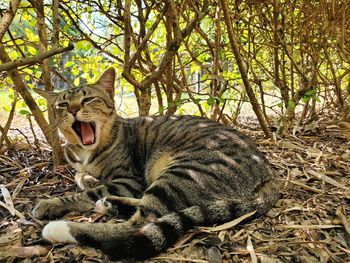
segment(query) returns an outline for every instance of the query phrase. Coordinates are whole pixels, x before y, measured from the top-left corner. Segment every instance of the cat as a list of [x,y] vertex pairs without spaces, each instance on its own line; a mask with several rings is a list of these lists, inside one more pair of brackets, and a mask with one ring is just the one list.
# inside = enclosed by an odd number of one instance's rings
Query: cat
[[127,216],[128,220],[119,224],[97,223],[92,224],[73,222],[61,220],[48,223],[43,229],[42,234],[43,238],[53,243],[76,243],[93,247],[101,250],[112,259],[144,259],[157,255],[173,244],[183,234],[196,226],[209,226],[226,222],[255,210],[255,216],[263,215],[273,207],[279,196],[279,185],[268,161],[249,137],[236,130],[203,117],[170,115],[164,116],[125,118],[118,116],[114,103],[114,83],[116,74],[114,68],[109,68],[100,77],[96,83],[57,93],[36,90],[54,107],[55,117],[59,129],[66,139],[65,156],[67,160],[76,171],[76,182],[84,191],[72,196],[55,197],[51,199],[39,201],[33,210],[34,217],[56,219],[71,211],[85,212],[95,208],[99,213],[112,212],[120,216]]

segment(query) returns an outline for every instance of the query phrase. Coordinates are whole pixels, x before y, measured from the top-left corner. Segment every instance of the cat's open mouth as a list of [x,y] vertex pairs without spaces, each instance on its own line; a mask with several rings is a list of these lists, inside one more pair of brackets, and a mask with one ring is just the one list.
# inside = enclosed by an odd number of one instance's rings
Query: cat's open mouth
[[95,124],[91,122],[87,122],[75,121],[72,126],[73,129],[80,138],[82,142],[83,145],[90,145],[95,143],[95,139],[96,139],[95,133],[96,129],[95,128]]

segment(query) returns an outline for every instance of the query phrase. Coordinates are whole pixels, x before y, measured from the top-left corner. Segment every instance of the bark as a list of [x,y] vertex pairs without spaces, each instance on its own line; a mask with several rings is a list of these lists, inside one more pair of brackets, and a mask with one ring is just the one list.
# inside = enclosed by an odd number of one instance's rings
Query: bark
[[[221,97],[222,94],[219,94],[220,85],[219,76],[219,71],[220,55],[221,47],[220,49],[221,34],[222,34],[220,22],[220,13],[219,6],[217,6],[215,12],[215,35],[213,51],[214,55],[213,57],[212,72],[212,78],[210,91],[210,95],[213,97]],[[216,99],[214,104],[211,108],[210,118],[213,120],[217,120],[219,113],[220,115],[220,101]]]
[[244,67],[243,62],[238,46],[239,42],[234,32],[230,15],[228,7],[226,0],[220,0],[221,5],[224,17],[224,19],[227,29],[228,35],[232,50],[234,54],[246,91],[253,109],[256,115],[262,129],[266,137],[269,138],[271,137],[268,126],[267,122],[256,98],[253,90],[248,79],[248,78],[245,66]]
[[[55,141],[59,138],[52,136],[51,130],[49,125],[43,115],[40,109],[31,95],[22,79],[22,78],[17,69],[7,70],[9,75],[14,84],[14,88],[21,96],[31,111],[36,121],[43,132],[46,139],[51,146],[54,145]],[[0,46],[0,59],[3,64],[11,61],[5,49],[1,43]]]
[[9,113],[9,117],[8,117],[5,125],[3,128],[0,124],[1,135],[2,134],[0,137],[0,148],[1,148],[4,141],[5,141],[9,148],[11,149],[13,145],[12,144],[7,135],[8,131],[9,130],[12,123],[15,112],[16,106],[18,99],[18,93],[16,92],[14,92],[14,98],[12,103],[11,104],[11,109]]
[[59,0],[53,0],[52,3],[52,15],[53,28],[52,35],[52,41],[54,44],[55,45],[59,43],[59,39],[60,21],[58,9],[59,5]]
[[17,11],[21,1],[19,0],[11,0],[9,8],[7,9],[2,17],[0,24],[0,42],[8,29]]
[[61,47],[57,46],[52,48],[52,49],[41,52],[37,55],[30,57],[22,58],[14,61],[10,61],[2,64],[0,66],[0,72],[2,71],[6,71],[14,69],[21,66],[26,66],[35,64],[41,62],[42,60],[67,51],[74,49],[73,43],[68,46],[66,47]]
[[[282,117],[281,123],[279,127],[279,133],[284,135],[288,129],[294,125],[295,119],[295,109],[299,102],[306,92],[314,88],[315,88],[317,80],[317,64],[315,61],[312,66],[312,76],[308,77],[304,70],[298,65],[292,56],[285,42],[282,42],[284,50],[294,68],[300,77],[301,78],[300,83],[300,88],[295,91],[291,99],[293,103],[288,103],[287,107],[286,112]],[[306,65],[308,63],[303,61],[302,65]]]
[[[209,4],[207,0],[203,1],[202,9],[197,12],[195,16],[182,31],[180,28],[178,22],[172,25],[173,37],[167,44],[167,49],[157,67],[151,72],[140,82],[131,74],[131,70],[137,58],[141,53],[143,48],[146,48],[147,41],[155,30],[161,20],[157,19],[149,31],[145,35],[141,43],[137,46],[137,50],[133,57],[130,56],[131,41],[132,31],[130,21],[130,0],[125,2],[124,15],[125,30],[124,45],[124,66],[122,76],[137,89],[139,90],[141,96],[138,100],[139,108],[139,115],[148,115],[151,102],[150,99],[151,97],[147,95],[152,84],[160,79],[163,74],[168,70],[169,66],[185,38],[190,35],[193,30],[206,15],[209,10]],[[174,2],[172,1],[167,1],[164,8],[163,7],[162,12],[168,12],[168,15],[171,15],[178,21],[178,11]],[[143,94],[147,97],[142,98]]]
[[[174,70],[174,64],[169,62],[169,66],[165,72],[165,86],[167,102],[167,109],[166,113],[167,115],[171,115],[175,113],[177,109],[176,100],[174,100],[173,92],[174,92],[173,86]],[[172,25],[178,25],[179,21],[178,19],[178,15],[176,15],[174,2],[171,2],[171,8],[168,8],[168,10],[165,14],[166,21],[165,26],[166,32],[166,37],[167,49],[169,49],[171,44],[171,40],[172,42],[174,38],[173,35],[177,34],[173,31],[177,31],[178,29]]]
[[[29,0],[35,8],[37,16],[37,20],[39,39],[40,43],[39,44],[39,49],[41,53],[47,52],[48,44],[46,29],[44,9],[44,4],[43,0]],[[42,70],[42,75],[41,77],[45,87],[45,91],[53,91],[54,88],[51,82],[50,69],[49,64],[49,60],[50,59],[46,58],[42,60],[41,66]],[[63,160],[63,150],[60,144],[59,140],[54,140],[52,145],[53,153],[53,160],[55,167],[61,164]],[[52,136],[58,138],[59,138],[58,130],[55,124],[55,119],[53,106],[48,103],[47,107],[48,111],[48,117],[51,128]],[[54,36],[54,38],[57,42],[58,35]],[[57,31],[57,24],[55,27]]]
[[201,114],[201,116],[206,116],[206,115],[199,102],[197,101],[196,100],[194,96],[193,96],[189,86],[188,85],[186,77],[186,75],[185,71],[184,66],[180,57],[178,53],[177,56],[177,57],[179,64],[182,77],[182,84],[186,90],[189,97],[191,101],[192,101],[197,105],[198,109]]
[[288,94],[285,86],[280,77],[280,67],[281,65],[279,55],[280,44],[280,40],[282,36],[279,34],[280,26],[278,19],[278,15],[279,16],[281,11],[280,8],[278,0],[274,0],[273,5],[273,14],[274,26],[273,30],[274,44],[274,66],[275,84],[279,89],[280,90],[283,101],[286,108],[288,107]]

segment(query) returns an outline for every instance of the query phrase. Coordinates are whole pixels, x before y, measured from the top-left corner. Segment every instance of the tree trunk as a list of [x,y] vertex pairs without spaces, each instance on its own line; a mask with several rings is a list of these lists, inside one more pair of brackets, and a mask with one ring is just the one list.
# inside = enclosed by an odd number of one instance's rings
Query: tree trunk
[[[40,109],[31,95],[22,79],[22,78],[17,69],[13,69],[8,71],[8,73],[14,84],[15,89],[21,96],[31,111],[36,121],[43,132],[46,139],[51,146],[55,144],[59,137],[54,137],[52,133],[49,125],[43,115]],[[6,52],[6,51],[2,44],[0,44],[0,59],[3,63],[10,62],[10,59]]]
[[[47,51],[48,44],[47,37],[45,21],[44,6],[43,0],[29,0],[36,9],[38,25],[38,31],[40,42],[39,49],[41,53]],[[45,91],[53,91],[54,87],[52,86],[50,72],[49,61],[48,57],[42,61],[42,75],[41,77],[45,87]],[[55,166],[61,164],[63,160],[63,151],[59,139],[53,141],[52,147],[53,151],[53,161]],[[57,125],[55,125],[55,121],[53,105],[47,105],[49,123],[51,127],[52,137],[59,138],[57,127]]]

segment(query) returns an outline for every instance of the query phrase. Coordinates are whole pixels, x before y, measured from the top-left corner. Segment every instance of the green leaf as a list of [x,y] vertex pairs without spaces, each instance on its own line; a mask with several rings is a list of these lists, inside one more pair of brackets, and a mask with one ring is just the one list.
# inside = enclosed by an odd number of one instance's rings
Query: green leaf
[[16,44],[20,45],[24,43],[23,39],[19,39],[21,38],[15,40]]
[[29,111],[25,110],[21,110],[18,112],[22,115],[27,116],[31,114]]
[[194,72],[202,70],[201,69],[201,67],[197,65],[192,65],[190,68],[190,73],[194,73]]
[[215,102],[215,98],[213,97],[211,97],[207,99],[207,103],[209,106],[213,106]]
[[309,90],[305,93],[304,97],[305,96],[309,97],[315,95],[317,91],[315,90],[317,89],[311,89],[313,90]]
[[13,60],[17,59],[19,57],[19,53],[17,51],[13,50],[14,51],[10,51],[9,54],[10,59]]
[[309,91],[305,92],[304,96],[302,98],[303,102],[307,103],[305,102],[307,102],[311,99],[316,97],[317,90],[315,89],[311,89],[313,90],[307,90]]
[[295,109],[296,105],[294,101],[291,99],[288,101],[288,108],[293,109]]
[[28,74],[31,75],[33,74],[33,69],[29,68],[24,68],[23,71]]
[[92,45],[89,41],[83,40],[76,43],[76,49],[80,49],[86,51],[90,50],[92,46]]
[[63,28],[63,31],[67,32],[68,30],[69,32],[70,27],[67,23]]
[[31,27],[35,27],[37,23],[37,20],[35,19],[31,19],[29,23]]
[[192,100],[194,101],[193,102],[197,105],[200,103],[201,99],[197,98],[196,98]]

